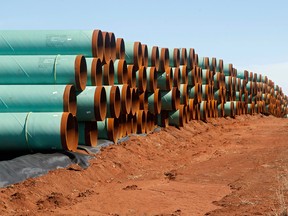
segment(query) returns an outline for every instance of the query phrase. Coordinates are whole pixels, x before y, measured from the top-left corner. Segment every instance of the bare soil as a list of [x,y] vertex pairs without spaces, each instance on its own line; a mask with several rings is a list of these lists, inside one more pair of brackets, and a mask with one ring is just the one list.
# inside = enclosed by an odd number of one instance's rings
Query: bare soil
[[272,116],[254,115],[256,116],[239,116],[235,119],[227,118],[211,119],[206,123],[199,121],[194,121],[179,129],[172,127],[144,136],[131,136],[128,141],[102,149],[100,154],[90,161],[90,167],[85,170],[76,165],[63,169],[54,170],[43,176],[27,180],[21,183],[0,189],[0,215],[134,215],[163,215],[168,216],[189,215],[226,215],[287,215],[288,179],[288,119],[279,119]]

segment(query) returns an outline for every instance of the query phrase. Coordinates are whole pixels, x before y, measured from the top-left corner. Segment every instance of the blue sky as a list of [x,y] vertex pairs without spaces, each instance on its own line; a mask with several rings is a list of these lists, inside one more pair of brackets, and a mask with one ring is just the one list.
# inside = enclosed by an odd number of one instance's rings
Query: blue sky
[[90,1],[59,0],[41,1],[32,0],[20,1],[10,0],[1,3],[0,24],[0,29],[98,29],[115,32],[116,37],[122,37],[127,41],[140,41],[145,44],[171,48],[176,47],[193,47],[200,56],[222,58],[225,63],[232,63],[237,69],[245,69],[266,75],[276,83],[283,87],[284,93],[288,95],[288,1],[282,0],[269,1],[265,0],[207,0],[203,1],[185,0],[156,0],[134,1],[130,0]]

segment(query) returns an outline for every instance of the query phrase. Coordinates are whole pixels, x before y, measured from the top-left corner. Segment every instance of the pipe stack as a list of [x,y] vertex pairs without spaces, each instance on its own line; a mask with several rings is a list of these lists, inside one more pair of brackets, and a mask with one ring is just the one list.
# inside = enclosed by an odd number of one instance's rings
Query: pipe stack
[[0,116],[0,137],[3,141],[0,147],[1,151],[21,151],[76,150],[78,144],[96,146],[98,139],[106,139],[116,142],[121,138],[134,133],[149,133],[157,126],[166,127],[170,125],[181,127],[193,120],[205,120],[212,118],[259,113],[281,117],[287,117],[288,111],[288,101],[281,88],[265,76],[251,72],[238,70],[231,64],[225,64],[222,59],[199,57],[193,48],[170,48],[146,45],[138,41],[127,42],[122,38],[117,38],[113,32],[106,32],[99,30],[82,31],[78,30],[10,31],[0,30]]

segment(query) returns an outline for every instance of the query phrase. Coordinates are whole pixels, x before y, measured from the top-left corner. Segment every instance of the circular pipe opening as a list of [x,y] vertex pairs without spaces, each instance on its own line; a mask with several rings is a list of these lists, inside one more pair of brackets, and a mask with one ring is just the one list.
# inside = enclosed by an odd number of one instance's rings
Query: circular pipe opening
[[159,50],[158,46],[153,46],[152,49],[151,60],[151,64],[152,68],[153,66],[157,69],[155,70],[159,70]]
[[184,116],[185,109],[184,105],[180,105],[179,108],[179,127],[183,127],[184,125],[184,118],[185,114]]
[[117,143],[118,139],[119,129],[119,120],[115,118],[107,118],[107,127],[108,139],[114,142],[115,143]]
[[167,67],[165,68],[166,78],[166,90],[171,90],[171,89],[173,85],[173,71],[171,67]]
[[140,105],[140,109],[143,110],[147,111],[148,109],[148,95],[147,91],[142,92],[139,96]]
[[72,115],[76,116],[77,110],[77,106],[76,91],[75,87],[72,85],[67,85],[65,88],[63,96],[63,100],[64,112],[70,112]]
[[142,65],[146,67],[148,67],[148,48],[146,44],[142,44]]
[[107,62],[111,57],[111,51],[110,42],[110,38],[108,32],[102,32],[104,46],[104,50],[103,54],[104,58],[103,57],[103,62]]
[[188,85],[186,84],[181,84],[181,92],[180,92],[182,97],[181,104],[184,104],[185,106],[188,105],[188,98],[189,100],[188,93],[189,95],[188,90]]
[[103,121],[105,119],[107,111],[107,104],[106,92],[104,87],[98,86],[100,87],[96,87],[94,97],[94,113],[96,121]]
[[171,66],[178,67],[179,67],[180,63],[180,50],[178,48],[174,48],[173,51],[173,63],[174,65]]
[[122,86],[121,101],[121,106],[122,114],[128,114],[130,112],[132,104],[132,98],[130,88],[127,84],[125,84]]
[[137,119],[137,132],[138,134],[142,134],[145,133],[146,123],[146,116],[144,111],[142,110],[138,110],[136,115]]
[[159,71],[163,71],[161,72],[165,71],[165,67],[166,69],[169,65],[169,52],[168,48],[161,48],[160,54],[159,65]]
[[131,88],[135,88],[136,86],[136,74],[137,68],[133,65],[128,65],[127,68],[127,72],[128,78],[127,82],[128,84]]
[[121,104],[120,91],[118,86],[111,86],[110,93],[110,102],[109,100],[110,105],[109,110],[110,108],[110,113],[113,118],[119,118],[121,110]]
[[107,33],[109,34],[110,42],[110,56],[112,60],[115,60],[116,58],[116,43],[115,34],[112,32]]
[[187,52],[186,48],[181,48],[180,59],[180,65],[187,65]]
[[91,121],[89,122],[85,122],[85,141],[86,145],[94,147],[97,146],[97,139],[98,135],[97,122],[95,121]]
[[139,97],[139,92],[138,88],[130,88],[132,96],[132,101],[131,112],[129,112],[133,115],[135,115],[137,111],[138,111],[140,106]]
[[172,84],[173,86],[174,87],[180,88],[180,72],[179,67],[175,67],[174,70],[172,68],[173,79],[172,81],[174,83]]
[[156,68],[154,67],[150,67],[149,70],[149,78],[148,80],[149,88],[146,89],[150,92],[154,92],[157,88],[157,75]]
[[114,85],[114,64],[112,60],[110,58],[107,63],[103,65],[102,69],[103,71],[102,84],[105,85]]
[[173,110],[177,110],[179,108],[180,102],[180,92],[178,88],[174,87],[172,89],[172,108]]
[[125,43],[123,38],[117,38],[116,43],[116,58],[119,59],[125,59]]
[[161,113],[161,104],[162,106],[161,97],[160,90],[158,89],[156,89],[154,93],[154,110],[155,114],[157,114]]
[[188,69],[192,69],[195,64],[195,52],[194,48],[189,48],[188,57],[188,65],[186,65],[190,68]]
[[92,53],[93,57],[97,57],[100,58],[101,62],[103,59],[104,49],[103,40],[102,31],[100,30],[94,30],[92,36]]
[[187,67],[186,65],[182,65],[180,68],[180,78],[181,76],[180,83],[183,84],[188,84],[188,72]]
[[199,61],[199,59],[198,54],[195,54],[194,65],[197,66]]
[[128,72],[126,60],[122,59],[120,59],[118,63],[118,72],[117,77],[118,75],[118,80],[119,84],[127,84],[128,80]]
[[142,58],[143,60],[142,47],[141,42],[134,42],[133,53],[134,57],[133,55],[133,61],[135,66],[138,67],[142,66]]
[[75,73],[75,84],[76,90],[81,91],[82,91],[86,88],[87,80],[87,66],[85,57],[82,55],[77,55],[75,59],[74,65]]
[[102,84],[102,64],[100,58],[93,58],[91,66],[91,82],[93,86],[101,86]]
[[60,133],[61,139],[61,143],[64,150],[72,151],[76,151],[77,149],[78,143],[78,139],[74,139],[77,138],[78,138],[78,126],[77,126],[74,118],[72,114],[67,112],[64,112],[62,115],[61,120]]

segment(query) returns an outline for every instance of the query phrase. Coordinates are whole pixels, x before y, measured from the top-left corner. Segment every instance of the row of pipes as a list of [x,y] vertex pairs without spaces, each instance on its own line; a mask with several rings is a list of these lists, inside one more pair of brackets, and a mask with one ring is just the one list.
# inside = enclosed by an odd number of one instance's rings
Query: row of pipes
[[148,46],[139,42],[125,42],[123,38],[116,38],[113,32],[103,32],[99,30],[84,31],[76,30],[62,30],[8,31],[0,30],[0,129],[1,151],[38,151],[61,150],[76,151],[78,144],[96,147],[98,139],[107,139],[115,142],[119,139],[134,133],[148,133],[158,126],[165,127],[169,125],[180,127],[193,120],[201,120],[205,121],[209,118],[213,118],[257,113],[261,113],[278,117],[287,117],[288,111],[287,107],[288,101],[281,88],[265,76],[251,72],[238,70],[231,64],[224,64],[222,59],[199,57],[192,48],[160,48],[156,46]]

